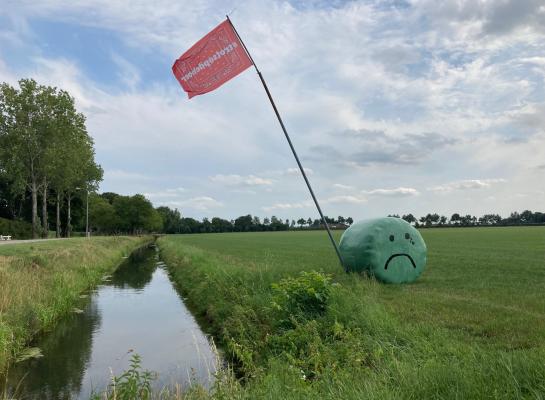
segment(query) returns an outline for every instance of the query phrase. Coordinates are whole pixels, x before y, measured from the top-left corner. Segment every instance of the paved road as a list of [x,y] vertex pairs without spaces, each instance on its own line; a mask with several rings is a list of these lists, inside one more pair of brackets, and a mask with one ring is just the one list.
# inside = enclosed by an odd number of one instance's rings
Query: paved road
[[41,242],[46,241],[63,240],[63,238],[53,238],[49,239],[38,239],[18,240],[0,240],[0,245],[16,244],[20,243],[24,243]]

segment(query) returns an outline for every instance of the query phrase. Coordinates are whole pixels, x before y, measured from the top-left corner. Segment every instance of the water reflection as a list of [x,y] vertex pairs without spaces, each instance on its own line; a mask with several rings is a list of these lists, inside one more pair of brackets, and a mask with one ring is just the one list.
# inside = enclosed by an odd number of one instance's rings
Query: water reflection
[[92,392],[102,391],[111,379],[110,371],[117,375],[127,368],[131,351],[136,352],[142,356],[144,368],[158,372],[159,377],[155,384],[157,388],[176,383],[187,385],[192,380],[209,386],[216,366],[216,356],[202,332],[174,289],[154,249],[145,249],[135,254],[125,261],[112,276],[78,305],[84,312],[77,314],[72,314],[60,321],[53,331],[42,336],[33,345],[41,348],[44,356],[38,359],[26,361],[12,366],[9,377],[12,392],[20,381],[17,399],[88,399]]
[[156,252],[153,251],[153,248],[143,248],[132,253],[126,261],[122,263],[119,267],[113,274],[109,282],[112,285],[117,288],[124,289],[130,288],[135,289],[142,289],[150,282],[157,267],[158,258]]
[[100,326],[101,320],[97,305],[93,302],[88,302],[83,313],[70,315],[59,322],[54,331],[42,337],[38,344],[42,350],[43,357],[26,361],[16,365],[10,370],[9,381],[12,385],[22,383],[17,392],[26,398],[61,399],[72,399],[80,391],[85,368],[88,364],[91,356],[92,340],[92,333]]

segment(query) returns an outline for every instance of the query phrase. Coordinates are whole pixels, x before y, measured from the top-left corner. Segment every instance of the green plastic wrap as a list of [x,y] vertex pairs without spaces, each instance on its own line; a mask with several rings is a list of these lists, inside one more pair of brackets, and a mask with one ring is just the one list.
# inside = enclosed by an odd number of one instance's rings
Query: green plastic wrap
[[427,250],[426,245],[418,230],[400,218],[388,217],[357,222],[345,231],[341,238],[340,249],[347,270],[362,273],[366,272],[380,281],[387,283],[401,283],[414,282],[420,275],[426,266]]

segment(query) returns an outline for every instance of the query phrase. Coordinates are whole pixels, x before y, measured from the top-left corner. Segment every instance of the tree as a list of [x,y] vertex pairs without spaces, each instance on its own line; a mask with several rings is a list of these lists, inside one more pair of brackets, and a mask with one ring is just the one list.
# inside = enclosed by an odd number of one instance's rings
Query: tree
[[403,217],[401,218],[410,224],[411,224],[417,221],[413,214],[409,213],[409,214],[401,216]]
[[452,214],[452,215],[450,219],[450,222],[454,224],[458,224],[461,220],[460,214],[456,213]]
[[272,216],[271,218],[270,229],[273,231],[282,231],[287,230],[289,225],[288,224],[284,224],[281,219],[277,218],[276,216]]
[[533,215],[532,211],[528,210],[524,210],[520,215],[520,221],[522,224],[529,223],[533,222]]
[[147,231],[158,231],[162,229],[162,222],[161,215],[153,207],[150,201],[140,194],[137,194],[131,197],[127,196],[120,196],[114,200],[114,204],[113,205],[121,221],[120,225],[123,231],[138,234]]
[[252,223],[253,217],[249,214],[245,216],[241,216],[236,219],[234,225],[235,230],[241,232],[247,232],[252,230]]
[[[48,218],[48,197],[51,190],[55,191],[57,199],[57,236],[60,236],[60,208],[63,195],[68,191],[67,234],[70,235],[70,203],[77,186],[85,192],[95,190],[102,177],[102,170],[94,161],[93,141],[86,132],[84,116],[76,110],[73,98],[66,92],[53,87],[38,85],[33,79],[21,79],[17,90],[5,83],[0,85],[0,170],[9,178],[10,192],[17,197],[24,198],[26,191],[30,191],[31,203],[31,218],[34,238],[41,232],[46,237],[49,229]],[[40,193],[42,202],[41,224],[38,214],[38,197]]]
[[168,207],[164,206],[162,207],[158,207],[156,210],[159,214],[161,218],[163,226],[163,232],[169,234],[181,233],[182,226],[181,225],[181,216],[180,212],[176,209],[173,210]]
[[199,233],[201,228],[201,223],[193,218],[189,218],[185,217],[187,218],[182,218],[182,233]]
[[297,221],[297,223],[300,227],[301,228],[306,224],[306,220],[303,218],[299,218]]
[[120,197],[120,195],[116,193],[110,192],[105,192],[99,195],[104,198],[111,204],[113,204],[115,199],[119,197]]
[[3,170],[0,157],[0,217],[12,219],[22,218],[23,211],[23,207],[25,200],[25,186],[23,182],[19,188],[15,186],[16,183],[11,180],[9,175]]
[[460,217],[460,221],[461,225],[466,226],[468,226],[473,225],[476,220],[476,218],[468,214],[467,215]]
[[346,221],[348,225],[352,225],[354,221],[352,217],[348,217],[347,219],[346,217]]
[[230,232],[233,230],[233,226],[230,221],[216,217],[213,217],[211,221],[211,228],[213,232]]
[[113,233],[119,230],[120,219],[116,212],[114,207],[104,198],[96,194],[91,194],[89,198],[89,219],[91,228],[102,233]]
[[33,79],[21,79],[19,83],[19,90],[5,83],[0,85],[0,143],[2,166],[19,188],[25,186],[31,191],[32,217],[32,235],[35,239],[41,229],[37,209],[37,199],[44,175],[46,159],[46,147],[51,132],[48,128],[49,97],[52,89],[39,85]]
[[[66,235],[71,236],[71,202],[78,189],[81,196],[98,189],[98,183],[102,180],[103,170],[95,163],[94,158],[93,140],[87,133],[84,115],[77,112],[73,98],[66,92],[62,90],[57,94],[54,111],[54,124],[55,134],[52,139],[47,153],[48,159],[46,176],[44,180],[44,188],[48,185],[54,189],[56,194],[56,232],[58,237],[61,233],[60,211],[63,197],[67,198],[67,208]],[[46,191],[44,189],[44,204]]]
[[78,114],[76,120],[72,134],[72,139],[70,143],[67,157],[71,160],[70,169],[66,176],[65,187],[64,191],[67,201],[67,211],[66,236],[70,238],[71,232],[71,201],[78,190],[78,195],[85,195],[89,192],[95,191],[98,187],[99,182],[102,180],[103,170],[94,160],[93,140],[87,133],[84,122],[85,120],[84,115]]
[[311,227],[313,220],[312,222],[312,218],[309,217],[306,222],[306,224],[310,227]]

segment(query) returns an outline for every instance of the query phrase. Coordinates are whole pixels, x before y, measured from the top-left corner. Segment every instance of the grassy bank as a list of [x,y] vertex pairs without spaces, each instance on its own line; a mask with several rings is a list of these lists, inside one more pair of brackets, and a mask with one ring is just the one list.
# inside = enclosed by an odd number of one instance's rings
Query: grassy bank
[[[243,378],[243,384],[217,384],[215,397],[232,398],[510,398],[543,398],[545,394],[545,268],[545,227],[513,228],[438,229],[422,231],[429,250],[428,268],[416,283],[402,286],[384,285],[342,272],[323,232],[303,232],[167,236],[159,240],[162,255],[196,314],[203,319]],[[300,274],[314,269],[326,274]]]
[[131,237],[97,237],[89,240],[81,238],[23,244],[9,244],[0,246],[0,371],[23,350],[29,341],[37,332],[51,328],[60,316],[70,311],[81,292],[97,284],[104,275],[113,271],[122,260],[124,256],[151,239]]

